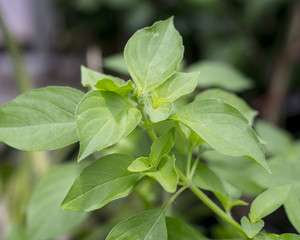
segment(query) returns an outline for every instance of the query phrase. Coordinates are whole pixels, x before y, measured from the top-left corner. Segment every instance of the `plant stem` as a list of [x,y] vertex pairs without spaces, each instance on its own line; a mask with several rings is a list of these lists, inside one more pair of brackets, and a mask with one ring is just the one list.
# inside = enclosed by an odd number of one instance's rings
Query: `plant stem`
[[216,204],[208,197],[189,179],[185,177],[179,169],[177,169],[177,170],[182,181],[186,183],[186,187],[188,187],[198,198],[214,212],[221,218],[233,227],[239,232],[247,239],[249,239],[238,222],[235,221],[230,215],[226,213]]
[[191,166],[192,154],[192,150],[190,149],[188,153],[187,162],[186,170],[186,174],[187,178],[190,178],[190,172]]
[[138,107],[141,113],[143,121],[144,121],[145,125],[148,130],[148,132],[152,140],[154,141],[158,138],[157,137],[153,129],[152,124],[147,118],[144,112],[143,107],[141,103],[140,99],[138,99]]
[[172,196],[165,206],[164,207],[164,211],[166,211],[166,210],[172,203],[184,190],[188,188],[188,186],[185,186],[181,188],[173,195]]

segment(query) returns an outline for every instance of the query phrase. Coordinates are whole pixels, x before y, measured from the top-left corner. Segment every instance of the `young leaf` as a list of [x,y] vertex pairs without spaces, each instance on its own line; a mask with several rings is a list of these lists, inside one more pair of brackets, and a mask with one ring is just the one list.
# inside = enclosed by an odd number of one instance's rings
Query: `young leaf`
[[238,109],[247,119],[249,122],[251,126],[252,124],[254,119],[257,114],[257,111],[251,109],[245,101],[234,94],[225,91],[220,89],[211,89],[203,92],[197,95],[195,99],[196,100],[211,98],[215,98],[224,100],[224,101]]
[[151,170],[151,169],[156,166],[151,166],[150,161],[151,160],[147,157],[142,157],[135,159],[128,168],[129,171],[134,172],[141,172]]
[[173,75],[162,84],[156,88],[152,91],[154,102],[157,104],[164,102],[172,102],[179,98],[180,97],[190,93],[193,92],[197,85],[197,79],[199,75],[199,72],[194,72],[190,73],[176,73]]
[[183,56],[183,50],[182,39],[178,32],[174,27],[173,22],[173,18],[166,19],[168,20],[156,22],[153,26],[142,29],[138,31],[130,38],[125,47],[124,54],[125,63],[133,80],[138,88],[138,92],[141,96],[152,90],[161,84],[175,73],[177,67]]
[[176,160],[174,156],[170,157],[167,156],[163,157],[158,167],[158,170],[154,172],[145,172],[144,174],[148,176],[153,178],[160,183],[163,188],[168,192],[173,193],[176,191],[178,180],[178,176],[177,172],[175,168],[175,160]]
[[198,71],[202,74],[199,75],[198,86],[202,88],[214,87],[218,87],[222,88],[236,92],[242,91],[248,89],[252,87],[252,80],[251,80],[235,69],[225,63],[209,61],[204,61],[193,64],[186,70],[189,72],[193,72]]
[[167,240],[167,231],[164,212],[163,209],[156,209],[154,210],[146,211],[139,214],[123,221],[116,225],[111,231],[105,240],[126,240],[124,239],[133,240],[152,240],[156,239],[163,240]]
[[86,218],[87,214],[85,213],[77,213],[60,209],[59,206],[73,181],[79,174],[82,168],[82,167],[77,164],[62,164],[51,169],[41,180],[34,192],[28,206],[26,218],[26,224],[27,236],[29,240],[53,239],[69,231],[77,226]]
[[182,220],[170,217],[166,217],[167,230],[168,234],[168,239],[171,240],[208,240],[208,238],[207,238],[183,221]]
[[87,68],[83,66],[81,66],[81,82],[82,86],[87,87],[93,87],[93,89],[95,89],[94,86],[98,81],[105,78],[110,79],[115,83],[119,85],[120,85],[124,84],[124,80],[123,80],[119,78],[104,74]]
[[76,128],[75,111],[78,104],[83,96],[83,92],[67,87],[47,87],[45,88],[36,89],[21,95],[12,101],[1,106],[0,109],[0,140],[13,147],[21,150],[32,151],[37,151],[52,150],[64,147],[78,141],[78,137]]
[[300,232],[300,202],[298,198],[292,194],[289,194],[289,195],[285,203],[284,202],[284,207],[289,220],[294,227],[297,231],[299,234]]
[[206,142],[217,151],[225,155],[238,156],[245,156],[250,158],[269,171],[269,168],[264,155],[263,149],[255,133],[249,125],[247,120],[237,109],[230,105],[219,99],[203,99],[190,103],[174,114],[169,118],[178,121],[179,121],[192,129]]
[[286,185],[286,186],[275,187],[269,189],[257,196],[251,205],[249,216],[250,219],[253,224],[278,209],[285,201],[289,193],[290,189],[290,185]]
[[89,155],[104,148],[114,144],[134,130],[141,119],[141,114],[139,110],[131,106],[131,105],[127,99],[116,93],[112,92],[91,91],[87,93],[78,106],[76,114],[77,116],[77,128],[79,133],[80,143],[80,150],[78,160],[80,161]]
[[128,155],[118,154],[112,154],[99,159],[84,169],[79,177],[76,178],[67,195],[61,204],[61,208],[76,211],[89,211],[100,208],[113,200],[127,196],[134,188],[138,181],[139,174],[130,172],[127,169],[134,159]]
[[156,123],[167,119],[170,115],[173,107],[173,104],[170,102],[164,102],[155,106],[151,96],[147,96],[149,97],[145,98],[145,110],[149,116],[152,122]]
[[119,94],[125,97],[127,97],[130,91],[134,89],[132,84],[130,80],[126,82],[124,81],[121,83],[119,83],[107,78],[104,78],[100,80],[93,86],[97,89],[101,91],[111,91]]
[[245,215],[241,220],[241,225],[244,231],[250,239],[251,238],[252,238],[258,234],[264,226],[264,221],[262,220],[260,220],[254,223],[251,223],[247,217]]
[[173,128],[168,131],[168,132],[161,136],[156,140],[153,143],[151,147],[150,160],[151,164],[154,165],[159,162],[162,157],[170,151],[174,144],[175,132],[175,128]]

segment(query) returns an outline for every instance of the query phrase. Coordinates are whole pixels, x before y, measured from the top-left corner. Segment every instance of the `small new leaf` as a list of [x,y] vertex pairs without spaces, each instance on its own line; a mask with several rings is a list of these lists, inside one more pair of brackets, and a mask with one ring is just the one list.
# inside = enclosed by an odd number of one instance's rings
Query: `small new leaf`
[[168,132],[161,136],[156,140],[153,143],[151,147],[150,159],[151,165],[155,165],[158,164],[161,158],[170,151],[174,144],[175,134],[175,128],[173,128],[168,131]]
[[152,122],[156,123],[167,119],[170,115],[173,107],[173,104],[170,102],[164,102],[157,105],[154,105],[154,103],[151,96],[148,96],[145,100],[145,110],[149,116]]
[[179,98],[180,97],[190,93],[193,92],[197,85],[197,79],[199,75],[199,72],[185,73],[179,73],[177,72],[168,79],[162,84],[156,88],[152,92],[155,104],[158,104],[164,102],[172,102]]
[[84,169],[79,177],[76,178],[67,195],[61,204],[61,208],[73,211],[91,211],[102,207],[111,201],[120,198],[127,196],[134,188],[138,182],[139,174],[130,172],[127,169],[134,159],[128,155],[120,154],[112,154],[99,159]]
[[168,20],[156,22],[153,26],[142,29],[138,31],[130,38],[125,47],[124,54],[125,63],[134,82],[138,87],[137,91],[140,96],[152,90],[161,84],[174,74],[177,68],[177,67],[183,56],[183,50],[182,39],[180,35],[173,25],[173,18],[166,19]]
[[123,240],[127,239],[153,240],[155,239],[166,240],[168,239],[167,235],[167,231],[164,212],[163,209],[156,209],[154,210],[146,211],[139,214],[123,221],[116,225],[111,231],[105,240]]
[[254,223],[251,223],[247,217],[245,215],[241,220],[241,225],[244,231],[250,239],[251,238],[252,238],[258,234],[264,226],[264,221],[262,220],[260,220]]
[[176,191],[178,180],[178,176],[177,172],[175,168],[175,157],[173,156],[170,157],[166,156],[162,158],[157,171],[153,172],[145,172],[144,174],[155,179],[155,180],[159,182],[162,187],[168,192],[173,193]]
[[122,85],[124,82],[125,81],[119,78],[104,74],[87,68],[83,66],[81,66],[81,82],[82,86],[87,87],[92,87],[93,89],[97,89],[93,86],[100,80],[106,78],[106,79],[110,79],[114,82],[119,85]]
[[93,86],[97,89],[101,91],[111,91],[119,94],[125,97],[128,97],[129,91],[133,90],[134,89],[132,84],[130,80],[126,82],[124,81],[121,83],[114,81],[111,79],[105,78],[100,80]]
[[265,217],[273,212],[279,208],[285,201],[289,193],[290,189],[290,185],[285,185],[287,186],[283,186],[271,188],[265,191],[256,197],[251,206],[250,209],[249,217],[251,221],[251,223],[254,223]]
[[142,157],[135,159],[128,168],[129,171],[134,172],[140,172],[152,170],[156,166],[151,166],[150,161],[151,160],[147,157]]
[[0,140],[13,147],[21,150],[32,151],[39,151],[52,150],[64,147],[78,141],[78,136],[76,128],[76,124],[75,113],[77,106],[84,95],[82,92],[72,88],[64,87],[47,87],[45,88],[36,89],[21,95],[12,101],[1,106],[0,109]]
[[116,143],[121,139],[127,136],[137,126],[141,119],[141,114],[139,110],[133,107],[127,99],[117,93],[111,92],[101,92],[97,90],[87,93],[78,106],[76,114],[77,116],[77,128],[79,133],[80,143],[80,150],[78,158],[78,161],[80,161],[89,155],[104,148]]

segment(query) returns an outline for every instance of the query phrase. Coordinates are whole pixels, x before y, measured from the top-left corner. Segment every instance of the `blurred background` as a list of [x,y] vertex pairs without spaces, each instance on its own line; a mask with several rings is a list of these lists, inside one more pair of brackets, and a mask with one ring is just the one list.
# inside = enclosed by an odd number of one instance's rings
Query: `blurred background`
[[[300,1],[296,0],[167,0],[12,0],[0,0],[0,105],[13,99],[18,95],[30,89],[50,85],[68,86],[83,89],[80,83],[80,65],[111,74],[118,74],[110,64],[111,56],[122,52],[127,41],[136,30],[172,16],[176,27],[182,36],[185,49],[185,66],[204,60],[213,60],[228,63],[253,81],[253,86],[238,93],[248,102],[251,107],[259,112],[259,117],[285,129],[295,137],[300,137]],[[20,157],[7,146],[0,144],[2,176],[0,186],[4,189],[3,183],[13,174]],[[25,204],[30,193],[22,195],[23,207]],[[37,176],[41,174],[46,167],[40,164]],[[5,226],[0,235],[6,233],[9,226]],[[33,179],[26,180],[29,187]],[[44,158],[40,154],[37,158]],[[0,209],[4,208],[0,203]]]

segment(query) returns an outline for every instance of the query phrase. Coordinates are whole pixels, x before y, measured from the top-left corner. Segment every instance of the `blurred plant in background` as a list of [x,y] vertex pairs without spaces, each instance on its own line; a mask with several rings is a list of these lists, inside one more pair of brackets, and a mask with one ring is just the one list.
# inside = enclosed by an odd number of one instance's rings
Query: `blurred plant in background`
[[[128,39],[137,29],[150,25],[157,20],[175,16],[175,26],[182,35],[185,48],[185,63],[180,67],[188,71],[200,70],[202,76],[198,86],[198,93],[207,88],[218,88],[237,93],[246,100],[255,111],[250,110],[241,103],[242,107],[252,120],[258,113],[266,121],[257,121],[254,125],[259,135],[266,144],[266,151],[274,176],[270,177],[255,167],[249,167],[249,160],[245,158],[238,161],[231,157],[226,157],[212,151],[206,152],[203,157],[208,166],[238,189],[237,195],[243,195],[246,201],[250,200],[265,189],[283,184],[292,184],[296,196],[283,206],[295,228],[287,222],[281,208],[265,227],[276,233],[299,231],[299,217],[294,215],[291,206],[299,206],[299,163],[300,159],[299,140],[293,140],[300,137],[300,24],[300,5],[298,0],[254,0],[250,1],[234,0],[154,0],[150,1],[128,0],[68,0],[42,1],[27,0],[28,4],[26,8],[12,8],[18,1],[2,1],[0,5],[2,20],[1,28],[0,77],[0,103],[2,104],[12,99],[19,93],[32,88],[50,85],[67,85],[80,88],[80,64],[86,65],[95,70],[116,74],[127,79],[128,75],[121,54]],[[30,209],[30,197],[35,189],[35,196],[44,183],[51,180],[51,167],[61,162],[67,162],[75,158],[77,151],[77,145],[60,150],[44,153],[26,153],[18,152],[1,143],[0,148],[0,238],[13,229],[9,239],[23,239],[22,235],[24,223],[30,221],[25,209]],[[150,209],[165,200],[154,198],[161,193],[159,186],[153,186],[150,181],[143,183],[129,199],[122,199],[92,214],[74,232],[67,234],[66,238],[91,240],[104,238],[113,225],[121,220],[139,212],[143,209]],[[191,223],[208,227],[208,235],[214,238],[236,238],[236,233],[221,223],[202,205],[197,202],[188,192],[178,200],[179,208],[172,214],[183,216],[185,220]],[[147,139],[147,134],[141,131],[132,133],[118,144],[101,154],[116,152],[128,153],[136,157],[148,156],[151,143],[140,139]],[[40,228],[54,226],[52,238],[64,233],[51,222],[44,221],[48,215],[57,214],[53,219],[61,219],[61,213],[54,212],[55,206],[41,214]],[[66,192],[70,184],[63,180],[63,168],[58,183],[54,182],[53,186],[61,185],[61,192],[56,195],[58,202]],[[14,29],[11,16],[19,17],[28,30],[26,34]],[[217,89],[201,92],[208,95],[221,94],[229,102],[232,98],[229,93]],[[31,18],[27,21],[15,14],[16,9],[26,12]],[[234,213],[237,218],[242,217],[246,207],[236,207]],[[80,171],[80,167],[71,167],[70,175]],[[190,101],[194,96],[188,96],[177,103]],[[189,203],[195,201],[195,205],[185,208],[185,201]],[[47,171],[47,175],[36,189],[38,182]],[[80,222],[70,222],[70,230]],[[266,122],[272,123],[286,129],[282,130]],[[35,239],[41,239],[38,233]],[[181,145],[178,138],[177,147]],[[83,214],[81,220],[87,217]]]

